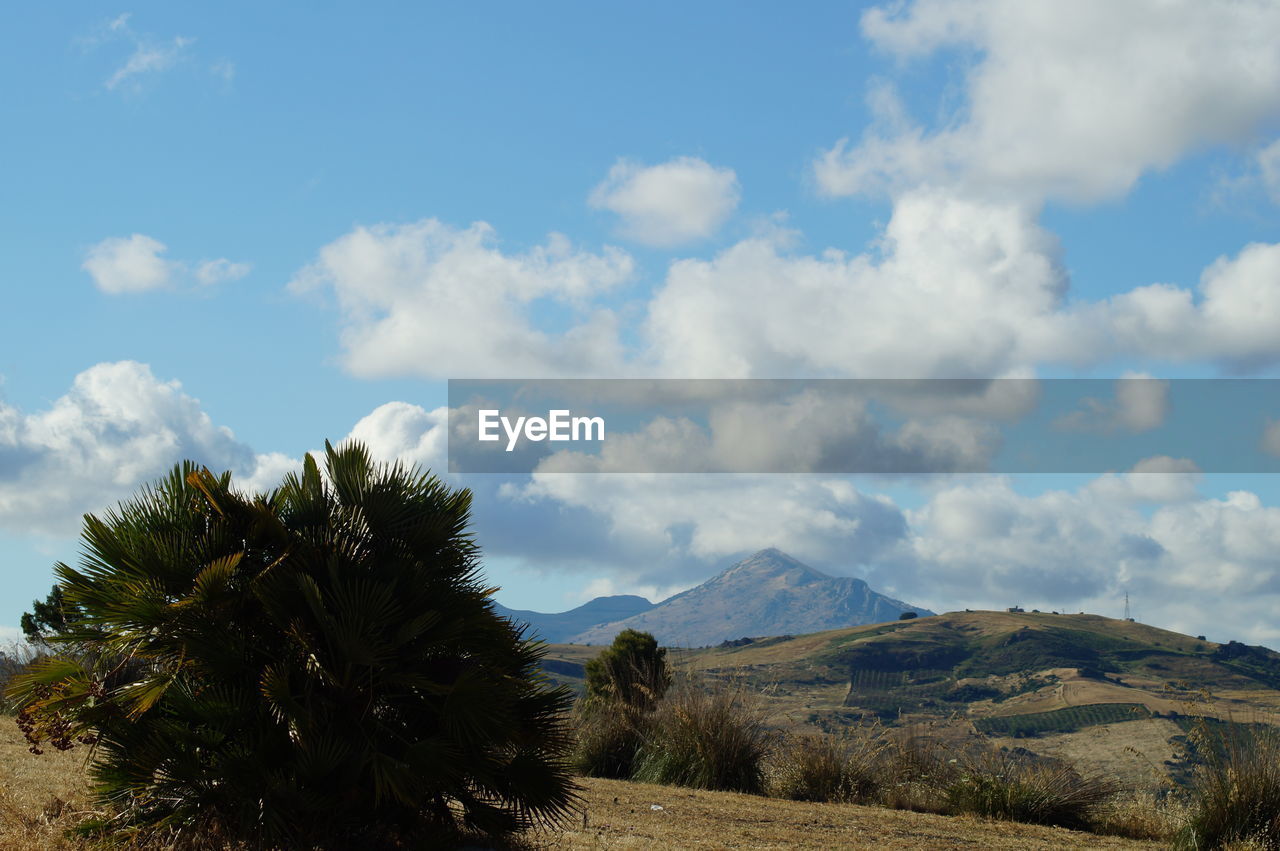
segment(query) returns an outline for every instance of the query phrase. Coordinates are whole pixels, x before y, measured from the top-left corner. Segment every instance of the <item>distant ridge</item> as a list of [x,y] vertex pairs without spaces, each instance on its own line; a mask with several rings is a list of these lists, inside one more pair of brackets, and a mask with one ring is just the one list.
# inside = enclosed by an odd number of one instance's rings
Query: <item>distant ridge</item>
[[643,597],[632,595],[617,595],[596,598],[574,609],[560,613],[543,613],[531,611],[509,609],[495,602],[494,607],[496,612],[514,622],[528,625],[531,635],[551,643],[560,643],[583,631],[604,623],[625,619],[653,608],[654,604]]
[[770,636],[809,633],[858,625],[896,620],[906,610],[925,617],[934,613],[875,592],[861,578],[829,576],[772,547],[755,553],[698,586],[674,596],[642,612],[584,629],[566,640],[573,644],[607,644],[622,629],[630,628],[650,632],[663,644],[674,646],[705,646],[745,636]]

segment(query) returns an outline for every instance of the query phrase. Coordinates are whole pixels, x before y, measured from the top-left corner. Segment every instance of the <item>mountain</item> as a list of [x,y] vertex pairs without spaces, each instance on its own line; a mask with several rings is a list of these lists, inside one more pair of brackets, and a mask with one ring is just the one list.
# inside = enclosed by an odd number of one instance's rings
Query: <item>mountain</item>
[[623,629],[631,628],[652,633],[661,644],[690,647],[704,646],[742,637],[809,633],[863,624],[894,621],[906,610],[925,616],[933,613],[874,592],[861,578],[828,576],[771,547],[755,554],[696,587],[676,595],[641,613],[585,629],[570,638],[571,644],[607,644]]
[[596,598],[572,610],[560,613],[542,613],[531,611],[509,609],[495,602],[493,607],[497,613],[515,622],[529,625],[532,634],[550,643],[563,642],[583,631],[604,623],[625,619],[653,608],[654,604],[644,598],[632,594]]

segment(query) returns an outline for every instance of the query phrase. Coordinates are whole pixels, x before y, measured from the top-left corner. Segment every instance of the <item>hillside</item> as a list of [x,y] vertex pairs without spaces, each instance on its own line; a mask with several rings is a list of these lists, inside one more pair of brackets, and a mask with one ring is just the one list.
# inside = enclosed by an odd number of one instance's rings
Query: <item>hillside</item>
[[[678,667],[698,671],[708,679],[740,681],[764,696],[778,725],[835,731],[869,723],[919,730],[944,738],[987,738],[998,744],[1073,759],[1130,779],[1150,779],[1153,764],[1173,778],[1185,777],[1189,759],[1187,735],[1198,716],[1272,724],[1280,715],[1280,653],[1236,643],[1218,644],[1139,623],[1082,614],[955,612],[942,615],[758,640],[746,644],[672,653]],[[556,678],[570,683],[594,648],[554,647],[549,665],[561,666]]]
[[754,554],[698,586],[666,600],[640,614],[585,630],[570,640],[577,644],[608,644],[619,631],[630,628],[652,633],[660,642],[672,646],[694,647],[710,645],[742,637],[806,633],[896,619],[904,610],[926,615],[933,613],[874,592],[861,578],[828,576],[772,547]]

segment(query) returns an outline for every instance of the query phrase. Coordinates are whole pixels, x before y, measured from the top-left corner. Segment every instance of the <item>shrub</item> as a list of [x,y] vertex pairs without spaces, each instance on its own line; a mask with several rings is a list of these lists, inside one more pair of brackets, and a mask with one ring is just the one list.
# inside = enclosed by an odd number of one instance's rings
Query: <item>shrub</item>
[[992,818],[1086,830],[1090,828],[1096,813],[1120,791],[1115,784],[1102,778],[1086,778],[1069,765],[1052,761],[1032,761],[1007,752],[986,750],[964,755],[957,759],[955,775],[945,781],[941,789],[947,810],[953,814],[969,814]]
[[941,814],[946,809],[939,793],[956,776],[956,760],[948,758],[951,754],[934,740],[913,735],[903,738],[889,739],[881,757],[879,801],[889,808]]
[[1205,762],[1197,769],[1193,782],[1189,818],[1177,837],[1176,847],[1187,849],[1210,849],[1234,842],[1269,848],[1280,847],[1280,731],[1235,724],[1219,733],[1203,722],[1192,733],[1199,751],[1205,755]]
[[881,784],[881,758],[885,745],[880,737],[867,735],[855,738],[806,735],[789,739],[778,749],[768,772],[768,791],[771,796],[794,800],[824,802],[859,802],[871,800],[879,793]]
[[709,789],[759,793],[763,787],[763,761],[768,752],[771,737],[764,723],[765,715],[760,699],[740,687],[717,686],[704,690],[687,681],[673,689],[653,713],[650,726],[638,752],[633,779],[637,781]]
[[660,648],[653,634],[629,629],[619,632],[611,645],[585,665],[587,697],[597,701],[618,702],[634,707],[650,709],[663,697],[671,681],[666,659],[666,648]]
[[574,769],[581,775],[616,779],[630,779],[635,768],[637,754],[652,725],[651,713],[621,704],[604,704],[585,702],[580,704],[575,716],[576,742],[572,760]]
[[69,622],[48,640],[74,652],[37,662],[9,687],[32,747],[95,743],[90,772],[115,840],[129,841],[130,833],[167,835],[179,844],[212,834],[258,847],[382,847],[444,842],[466,828],[496,835],[564,815],[575,799],[567,762],[570,740],[563,719],[571,698],[568,690],[549,687],[538,670],[542,649],[494,612],[479,574],[478,549],[467,531],[471,494],[400,466],[375,465],[357,443],[336,450],[326,444],[326,477],[312,458],[268,495],[248,496],[233,490],[230,479],[187,464],[102,518],[86,516],[81,567],[56,566]]

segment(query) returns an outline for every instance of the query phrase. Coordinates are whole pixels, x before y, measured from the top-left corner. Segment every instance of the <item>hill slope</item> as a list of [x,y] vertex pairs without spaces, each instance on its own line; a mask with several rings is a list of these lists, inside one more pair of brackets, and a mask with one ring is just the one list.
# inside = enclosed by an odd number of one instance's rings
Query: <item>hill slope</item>
[[710,645],[741,637],[807,633],[847,626],[895,620],[904,610],[927,616],[932,613],[874,592],[861,578],[828,576],[773,548],[758,552],[698,586],[666,600],[640,614],[582,631],[570,641],[581,644],[608,644],[620,630],[629,628],[650,632],[664,645],[692,647]]

